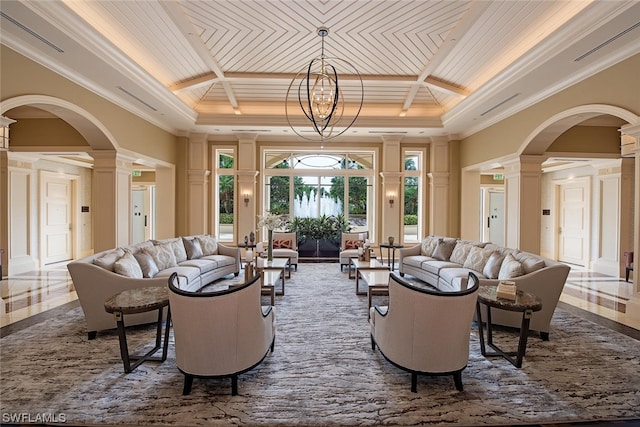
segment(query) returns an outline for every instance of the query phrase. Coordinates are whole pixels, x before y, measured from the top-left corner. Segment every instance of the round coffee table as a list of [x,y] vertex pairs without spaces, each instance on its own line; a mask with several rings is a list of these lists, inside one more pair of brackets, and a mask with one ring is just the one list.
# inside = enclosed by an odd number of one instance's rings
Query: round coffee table
[[[157,286],[126,290],[118,293],[107,299],[104,304],[106,312],[113,313],[117,324],[121,355],[123,362],[125,373],[129,373],[145,361],[158,361],[162,362],[166,360],[171,319],[168,290],[167,286]],[[124,321],[124,315],[148,312],[154,310],[158,310],[158,315],[155,347],[143,355],[131,355],[129,354]],[[151,357],[161,348],[163,311],[164,307],[167,307],[167,315],[162,357]],[[131,366],[131,359],[137,361]]]
[[[542,303],[541,299],[531,293],[521,291],[517,291],[516,300],[510,300],[497,297],[497,287],[493,286],[480,286],[479,288],[476,309],[480,343],[482,355],[486,357],[497,356],[503,357],[517,367],[521,368],[526,349],[530,320],[532,313],[542,309]],[[493,342],[491,315],[491,308],[494,308],[522,313],[522,321],[521,325],[517,352],[506,352],[497,347]],[[496,352],[486,352],[481,311],[480,304],[484,304],[487,308],[487,344]],[[512,356],[516,356],[515,360]]]

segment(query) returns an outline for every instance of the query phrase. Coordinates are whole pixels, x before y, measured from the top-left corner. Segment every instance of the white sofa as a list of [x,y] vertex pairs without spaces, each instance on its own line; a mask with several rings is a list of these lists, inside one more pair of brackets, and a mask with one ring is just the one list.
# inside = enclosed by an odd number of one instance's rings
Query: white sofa
[[[506,248],[490,243],[476,242],[441,236],[428,236],[422,240],[421,244],[399,250],[399,271],[401,276],[409,274],[442,291],[458,291],[465,289],[469,272],[476,274],[480,280],[480,285],[496,286],[500,280],[509,280],[515,282],[518,290],[530,292],[542,299],[542,310],[532,314],[530,329],[539,331],[543,339],[548,339],[551,320],[570,269],[568,265],[550,260],[534,254],[513,249]],[[521,325],[521,314],[502,310],[492,310],[492,323],[506,326],[517,327]]]
[[[113,295],[124,290],[153,286],[167,286],[168,280],[172,273],[177,273],[180,290],[197,291],[204,286],[218,279],[230,274],[238,275],[240,270],[240,249],[219,244],[214,236],[200,235],[160,240],[152,240],[137,244],[101,252],[70,262],[67,267],[71,275],[86,320],[89,339],[95,338],[97,331],[115,328],[116,323],[112,314],[106,313],[103,302]],[[126,324],[133,325],[153,322],[157,320],[157,312],[127,315]]]

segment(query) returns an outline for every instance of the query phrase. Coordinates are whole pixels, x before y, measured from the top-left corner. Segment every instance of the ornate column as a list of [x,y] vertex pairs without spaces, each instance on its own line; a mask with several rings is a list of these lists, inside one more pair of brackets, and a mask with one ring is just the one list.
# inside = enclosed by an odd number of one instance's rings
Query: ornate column
[[541,165],[545,158],[541,156],[530,156],[525,155],[505,164],[505,246],[533,253],[540,254],[541,216],[541,186],[542,170]]
[[633,204],[634,229],[632,234],[634,257],[633,286],[633,294],[628,302],[626,306],[626,314],[630,319],[640,320],[640,281],[638,277],[640,253],[640,123],[626,125],[621,128],[622,151],[623,155],[629,155],[634,157],[635,176],[634,180],[633,197],[634,197]]
[[209,232],[209,214],[208,210],[209,204],[209,176],[211,172],[208,168],[208,155],[207,151],[208,145],[207,138],[207,134],[198,133],[190,135],[188,143],[188,199],[187,222],[187,234],[191,235],[200,234],[205,234]]
[[94,240],[94,251],[97,252],[130,244],[132,231],[131,226],[131,172],[133,168],[133,163],[131,159],[113,150],[97,150],[90,153],[94,160],[92,191],[93,196]]
[[445,138],[437,138],[433,137],[430,146],[430,171],[427,175],[429,179],[429,229],[427,234],[433,234],[446,236],[450,236],[450,171],[449,167],[450,163],[449,155],[450,157],[449,141]]

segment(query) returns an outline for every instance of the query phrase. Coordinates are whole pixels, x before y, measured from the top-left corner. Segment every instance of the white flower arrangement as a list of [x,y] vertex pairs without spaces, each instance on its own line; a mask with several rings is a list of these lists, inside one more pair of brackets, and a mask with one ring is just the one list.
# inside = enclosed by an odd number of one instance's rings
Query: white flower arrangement
[[282,227],[284,224],[284,222],[279,215],[271,213],[267,211],[264,215],[258,215],[259,220],[257,226],[260,228],[265,227],[269,230],[273,230]]

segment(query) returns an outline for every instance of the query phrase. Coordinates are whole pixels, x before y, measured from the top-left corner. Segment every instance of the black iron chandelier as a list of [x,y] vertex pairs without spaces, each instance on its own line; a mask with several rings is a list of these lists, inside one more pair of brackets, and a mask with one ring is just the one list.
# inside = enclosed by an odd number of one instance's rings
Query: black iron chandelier
[[[313,141],[325,141],[336,137],[342,134],[354,124],[362,108],[364,97],[364,89],[361,76],[351,63],[343,59],[326,57],[324,51],[324,40],[329,31],[327,27],[319,27],[317,33],[322,39],[321,56],[315,58],[294,77],[288,88],[285,104],[285,112],[289,125],[296,134],[305,139]],[[350,80],[357,83],[348,86],[353,105],[345,110],[345,99],[338,72],[337,67],[343,67],[340,71],[350,76]],[[289,100],[297,97],[298,104],[308,121],[304,122],[296,121],[289,111]],[[308,131],[309,121],[313,129]]]

